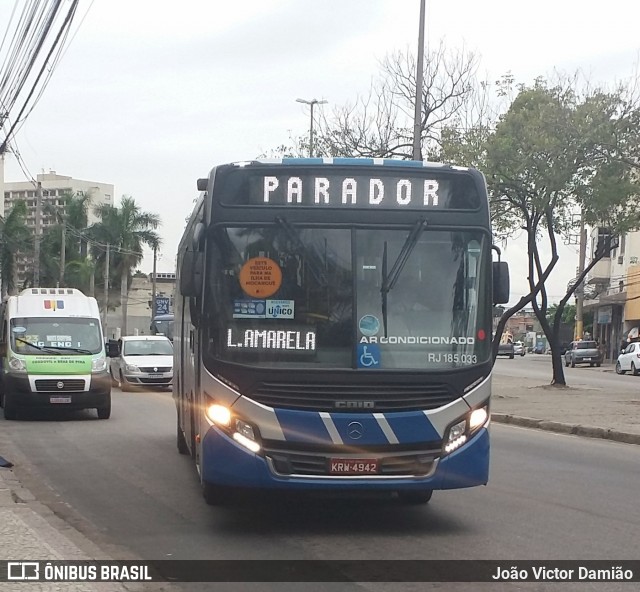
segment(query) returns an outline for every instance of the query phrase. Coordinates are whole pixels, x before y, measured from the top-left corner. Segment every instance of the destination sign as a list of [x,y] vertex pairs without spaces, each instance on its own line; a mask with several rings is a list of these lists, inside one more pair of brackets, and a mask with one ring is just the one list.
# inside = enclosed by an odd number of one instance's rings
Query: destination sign
[[222,201],[238,205],[328,208],[350,208],[427,210],[450,209],[473,210],[479,208],[479,197],[473,178],[469,174],[457,171],[447,174],[426,170],[407,170],[406,175],[400,175],[397,170],[385,171],[378,168],[368,174],[350,169],[339,173],[317,167],[303,171],[289,169],[285,171],[243,170],[231,172],[223,182],[220,194]]

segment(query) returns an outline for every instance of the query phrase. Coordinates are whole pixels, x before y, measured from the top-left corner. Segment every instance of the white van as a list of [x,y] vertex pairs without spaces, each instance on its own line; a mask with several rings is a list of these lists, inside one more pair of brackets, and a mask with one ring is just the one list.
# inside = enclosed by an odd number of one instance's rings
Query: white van
[[86,296],[77,289],[63,288],[33,288],[24,290],[18,296],[10,296],[4,304],[0,337],[0,357],[2,361],[2,370],[0,374],[0,403],[4,408],[4,419],[15,419],[20,408],[59,407],[75,409],[96,408],[99,419],[109,419],[111,411],[111,385],[98,305],[95,298]]

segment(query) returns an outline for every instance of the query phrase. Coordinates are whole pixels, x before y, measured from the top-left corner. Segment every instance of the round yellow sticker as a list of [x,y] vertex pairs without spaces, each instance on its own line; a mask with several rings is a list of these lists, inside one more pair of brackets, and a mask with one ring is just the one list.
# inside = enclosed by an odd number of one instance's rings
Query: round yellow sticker
[[277,292],[281,285],[282,281],[282,272],[278,264],[272,259],[265,257],[255,257],[250,259],[242,266],[239,276],[240,285],[244,292],[250,296],[256,298],[267,298]]

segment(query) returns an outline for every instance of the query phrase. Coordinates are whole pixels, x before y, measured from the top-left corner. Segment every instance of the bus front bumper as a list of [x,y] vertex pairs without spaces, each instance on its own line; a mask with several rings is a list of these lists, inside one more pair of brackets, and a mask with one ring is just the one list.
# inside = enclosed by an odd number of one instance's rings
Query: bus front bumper
[[320,476],[290,475],[277,474],[273,469],[273,463],[263,456],[251,452],[233,440],[214,426],[209,429],[202,441],[202,481],[211,485],[232,487],[299,490],[347,490],[366,491],[425,490],[455,489],[487,484],[488,479],[490,442],[488,429],[484,426],[465,444],[452,453],[435,460],[431,471],[426,476],[363,476],[353,477],[324,475]]
[[[82,391],[54,390],[33,392],[28,375],[3,374],[3,389],[5,398],[10,400],[12,406],[20,408],[44,408],[85,409],[108,406],[110,401],[111,387],[111,379],[107,371],[90,375],[89,391]],[[70,374],[59,382],[64,382],[65,378],[71,379],[78,378]],[[46,380],[48,376],[41,376]]]

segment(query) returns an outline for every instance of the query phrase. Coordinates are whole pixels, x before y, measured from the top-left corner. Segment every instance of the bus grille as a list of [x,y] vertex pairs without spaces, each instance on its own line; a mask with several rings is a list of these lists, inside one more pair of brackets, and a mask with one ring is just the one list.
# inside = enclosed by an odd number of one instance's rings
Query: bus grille
[[[270,460],[274,471],[279,475],[330,476],[329,466],[332,458],[344,458],[345,454],[335,453],[323,453],[297,452],[265,449],[265,455]],[[418,452],[414,451],[386,456],[379,454],[379,474],[366,476],[370,477],[382,476],[391,477],[424,476],[429,474],[433,468],[435,459],[440,455],[440,448]],[[376,457],[376,453],[370,453],[366,456]]]
[[[36,390],[39,392],[58,392],[81,391],[85,390],[85,379],[36,379],[35,382]],[[61,382],[62,387],[58,386]]]
[[404,384],[379,382],[368,385],[326,383],[322,384],[298,383],[283,383],[265,382],[260,384],[246,396],[268,407],[289,409],[340,412],[403,411],[436,409],[453,401],[459,397],[445,384]]

